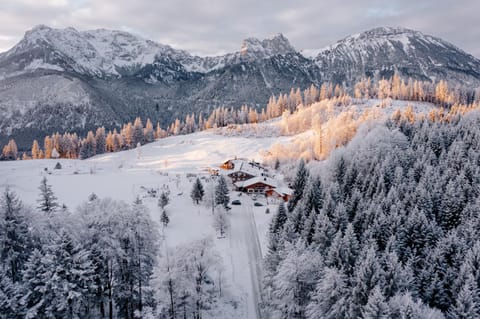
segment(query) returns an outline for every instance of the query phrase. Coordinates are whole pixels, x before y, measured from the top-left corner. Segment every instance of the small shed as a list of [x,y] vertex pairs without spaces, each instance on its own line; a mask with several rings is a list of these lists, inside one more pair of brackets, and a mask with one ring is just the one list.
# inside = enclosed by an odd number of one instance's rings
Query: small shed
[[267,190],[266,192],[266,196],[270,197],[279,198],[286,202],[290,199],[293,193],[293,191],[289,188],[283,187],[279,187],[281,188],[276,188]]

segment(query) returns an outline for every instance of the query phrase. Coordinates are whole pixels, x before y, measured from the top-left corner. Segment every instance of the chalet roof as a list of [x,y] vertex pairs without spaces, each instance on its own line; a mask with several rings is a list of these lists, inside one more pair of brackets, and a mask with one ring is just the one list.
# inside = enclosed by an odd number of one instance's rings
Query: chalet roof
[[238,160],[234,160],[230,161],[234,164],[234,167],[232,171],[227,174],[229,175],[236,172],[240,172],[247,173],[253,176],[260,176],[263,174],[261,173],[266,173],[266,169],[261,166],[258,164],[248,161],[240,159],[236,159]]
[[291,195],[293,194],[293,190],[287,187],[280,187],[273,189],[278,193],[282,195]]
[[272,179],[267,177],[258,176],[244,181],[240,181],[234,184],[238,187],[248,187],[253,185],[257,183],[262,183],[266,185],[273,187],[271,188],[275,188],[278,186],[276,181]]

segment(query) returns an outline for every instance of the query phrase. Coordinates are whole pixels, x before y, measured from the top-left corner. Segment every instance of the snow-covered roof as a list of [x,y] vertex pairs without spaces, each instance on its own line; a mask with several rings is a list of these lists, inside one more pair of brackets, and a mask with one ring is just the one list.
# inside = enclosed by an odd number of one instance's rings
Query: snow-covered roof
[[266,177],[259,176],[243,181],[236,182],[235,185],[238,187],[248,187],[253,185],[257,183],[262,183],[270,186],[274,188],[276,188],[278,186],[278,182],[276,180]]
[[235,160],[231,160],[231,163],[233,163],[234,167],[228,174],[229,175],[236,172],[242,172],[247,173],[253,176],[260,176],[265,173],[266,173],[266,169],[261,166],[260,165],[253,162],[241,159],[237,159]]
[[287,187],[277,187],[279,188],[275,188],[275,191],[280,194],[285,195],[291,195],[293,194],[293,190]]

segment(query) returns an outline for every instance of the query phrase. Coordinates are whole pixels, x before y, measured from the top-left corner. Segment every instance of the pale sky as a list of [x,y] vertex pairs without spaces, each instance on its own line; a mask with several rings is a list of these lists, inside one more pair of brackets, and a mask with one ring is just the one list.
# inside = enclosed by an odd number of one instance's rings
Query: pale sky
[[25,31],[40,23],[57,28],[73,27],[79,30],[101,28],[123,30],[138,34],[146,38],[200,55],[212,55],[239,50],[242,39],[249,37],[257,37],[261,39],[277,33],[283,33],[297,50],[322,48],[352,34],[361,32],[377,26],[401,26],[439,37],[480,58],[480,0],[356,0],[236,0],[40,0],[0,0],[0,52],[6,51],[21,39]]

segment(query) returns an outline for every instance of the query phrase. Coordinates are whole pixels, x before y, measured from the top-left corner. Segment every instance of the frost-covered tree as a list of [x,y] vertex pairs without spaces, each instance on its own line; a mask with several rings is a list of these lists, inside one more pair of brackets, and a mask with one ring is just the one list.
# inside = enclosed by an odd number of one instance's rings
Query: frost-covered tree
[[361,309],[368,303],[368,299],[373,289],[378,285],[382,285],[382,270],[378,262],[376,254],[376,246],[371,246],[364,251],[361,255],[361,258],[357,260],[358,265],[355,269],[355,273],[353,275],[353,286],[351,299],[349,301],[350,305],[349,314],[353,318],[361,315]]
[[94,132],[89,131],[86,138],[82,141],[80,149],[80,157],[81,159],[85,159],[94,156],[96,153],[96,144],[95,137],[93,133]]
[[33,243],[32,236],[29,230],[29,226],[27,218],[25,215],[25,209],[15,194],[11,190],[7,188],[2,195],[0,202],[0,259],[2,260],[0,268],[4,267],[4,274],[13,282],[17,282],[21,280],[23,270],[26,262],[33,247]]
[[318,254],[307,249],[304,243],[300,241],[293,246],[287,247],[287,254],[280,264],[277,273],[273,279],[273,297],[272,306],[275,318],[304,318],[307,306],[310,301],[310,297],[315,288],[315,286],[321,275],[320,270],[322,267],[322,262]]
[[24,283],[22,287],[23,295],[20,300],[21,306],[20,313],[24,314],[25,318],[37,318],[40,316],[46,315],[47,310],[54,298],[51,288],[51,280],[53,276],[53,260],[50,254],[46,255],[39,250],[34,250],[26,264],[26,268],[23,274],[22,282]]
[[224,238],[230,227],[230,221],[228,216],[225,210],[223,208],[221,209],[217,209],[214,214],[213,219],[213,225],[214,229],[218,232],[219,238]]
[[40,192],[40,196],[38,200],[37,199],[38,206],[36,207],[46,214],[50,214],[54,212],[58,209],[59,205],[55,196],[52,190],[52,186],[47,183],[47,179],[45,176],[41,181],[39,188]]
[[200,201],[202,201],[205,194],[204,188],[199,178],[197,177],[193,185],[192,190],[190,195],[195,204],[199,204]]
[[224,209],[228,209],[228,205],[230,200],[228,187],[227,182],[224,176],[222,174],[218,179],[217,183],[215,187],[215,205],[221,205]]
[[309,173],[306,167],[303,159],[301,159],[299,163],[294,181],[292,186],[294,190],[294,192],[288,203],[288,209],[291,213],[296,206],[298,202],[302,199],[305,187],[308,181]]
[[93,272],[89,254],[75,243],[65,231],[62,231],[54,243],[48,246],[43,253],[37,250],[32,255],[27,264],[23,279],[25,283],[23,295],[21,302],[24,306],[24,310],[27,318],[34,318],[39,316],[52,317],[72,318],[84,316],[93,284]]
[[464,285],[461,288],[457,296],[455,304],[449,312],[448,317],[453,319],[454,318],[463,319],[480,317],[480,293],[479,288],[473,276],[471,274],[466,280]]
[[95,153],[97,154],[101,154],[105,153],[106,149],[106,141],[105,128],[103,127],[99,127],[101,128],[97,128],[95,136]]
[[322,276],[318,282],[311,301],[307,307],[306,317],[310,319],[319,318],[331,319],[342,318],[347,318],[348,310],[347,295],[348,297],[347,277],[341,270],[334,268],[328,268],[328,267],[323,270]]
[[132,138],[132,142],[131,146],[133,147],[140,143],[141,145],[145,143],[144,128],[141,120],[140,117],[137,117],[134,122],[133,127]]
[[160,220],[164,227],[165,227],[169,224],[170,220],[170,219],[165,209],[163,209],[162,212]]
[[221,258],[215,250],[211,239],[202,239],[167,251],[165,256],[161,259],[159,264],[155,271],[153,286],[155,290],[155,298],[158,304],[157,309],[159,313],[160,317],[177,318],[202,318],[205,311],[214,307],[216,298],[221,283],[219,273],[221,269]]
[[170,201],[169,194],[167,192],[163,191],[162,192],[158,201],[158,206],[164,211],[166,206],[168,205]]
[[379,287],[380,286],[376,286],[369,295],[367,304],[363,307],[362,312],[362,318],[367,319],[387,319],[391,318],[390,310],[389,306],[384,297]]

